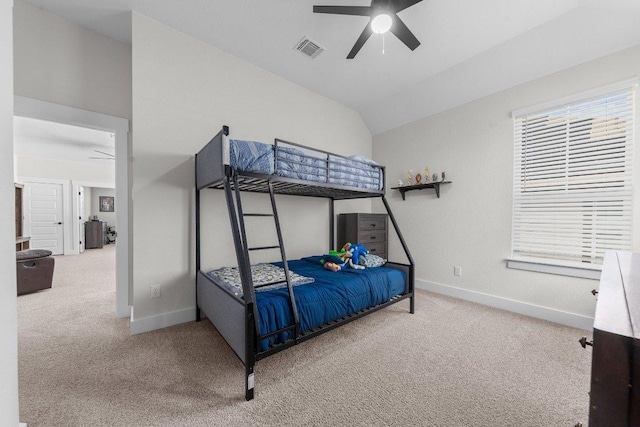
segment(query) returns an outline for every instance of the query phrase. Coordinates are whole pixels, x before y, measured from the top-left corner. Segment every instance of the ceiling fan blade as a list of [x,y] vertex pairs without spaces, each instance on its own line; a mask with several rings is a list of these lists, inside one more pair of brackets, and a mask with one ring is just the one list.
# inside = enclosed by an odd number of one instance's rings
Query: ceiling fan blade
[[401,11],[418,3],[422,1],[423,0],[397,0],[392,6],[396,13]]
[[367,6],[313,6],[313,12],[316,13],[335,14],[344,15],[371,16],[371,7]]
[[394,17],[392,25],[390,29],[391,32],[408,47],[413,51],[420,45],[420,43],[413,33],[409,29],[400,18],[396,15]]
[[105,152],[98,150],[94,150],[95,152],[105,155],[112,157],[115,157],[115,155]]
[[346,59],[353,59],[369,38],[372,34],[372,31],[370,23],[367,24],[360,36],[349,53]]

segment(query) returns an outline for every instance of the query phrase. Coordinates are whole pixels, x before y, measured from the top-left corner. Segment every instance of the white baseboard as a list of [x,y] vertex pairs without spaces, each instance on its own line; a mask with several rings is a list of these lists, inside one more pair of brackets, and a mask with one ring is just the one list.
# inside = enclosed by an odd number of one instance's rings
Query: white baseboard
[[[527,303],[469,290],[416,279],[416,287],[420,289],[501,309],[585,330],[592,330],[594,318]],[[130,323],[130,334],[134,335],[189,322],[195,320],[195,307],[150,317],[137,319],[132,315]]]
[[565,325],[586,330],[592,330],[594,319],[590,317],[527,303],[469,290],[416,279],[415,282],[417,288],[489,306]]
[[130,327],[130,331],[131,335],[139,334],[180,324],[194,321],[196,312],[195,307],[171,312],[155,316],[138,319],[135,319],[133,315],[131,316]]
[[19,423],[19,426],[17,427],[27,427],[27,423]]

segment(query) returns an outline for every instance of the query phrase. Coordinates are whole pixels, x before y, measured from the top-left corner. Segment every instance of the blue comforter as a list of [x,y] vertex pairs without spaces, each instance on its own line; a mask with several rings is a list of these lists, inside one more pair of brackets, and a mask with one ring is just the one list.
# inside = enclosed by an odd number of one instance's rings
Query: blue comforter
[[[405,291],[405,275],[401,271],[383,267],[369,268],[362,270],[349,269],[335,273],[325,269],[320,262],[320,256],[289,261],[289,269],[301,275],[316,278],[314,283],[295,287],[294,292],[300,323],[301,332],[307,332],[324,324],[369,307],[389,301],[393,297]],[[256,293],[256,303],[261,334],[265,334],[293,324],[293,316],[290,308],[287,288],[272,291]],[[266,350],[275,343],[283,342],[293,337],[293,330],[260,341],[261,350]],[[273,263],[281,267],[281,263]]]
[[229,156],[230,166],[236,170],[266,174],[276,174],[280,176],[303,180],[376,190],[382,189],[383,183],[381,167],[362,160],[360,155],[357,160],[331,155],[326,158],[318,158],[292,147],[279,147],[278,152],[277,170],[274,164],[274,146],[254,141],[235,140],[231,139],[229,149]]

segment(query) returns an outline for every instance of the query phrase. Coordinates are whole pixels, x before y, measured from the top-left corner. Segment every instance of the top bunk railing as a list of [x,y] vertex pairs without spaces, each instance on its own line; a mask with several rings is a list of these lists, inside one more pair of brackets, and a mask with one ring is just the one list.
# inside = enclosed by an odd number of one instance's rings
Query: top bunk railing
[[[324,165],[318,167],[328,171],[341,171],[337,166],[344,163],[336,162],[336,159],[341,159],[344,161],[349,162],[350,167],[366,172],[369,172],[373,170],[372,166],[376,166],[382,169],[383,167],[373,163],[355,159],[342,155],[292,142],[276,138],[274,143],[275,159],[275,170],[278,171],[278,151],[283,148],[282,144],[289,146],[296,147],[303,150],[312,151],[311,156],[303,151],[300,155],[305,159],[311,161],[318,160],[322,160]],[[308,163],[291,160],[286,161],[302,165],[307,165]],[[312,154],[317,154],[323,156],[321,158]]]
[[283,194],[331,198],[336,200],[375,197],[384,194],[385,182],[385,168],[373,163],[288,141],[276,138],[273,147],[273,173],[268,173],[237,170],[230,165],[229,144],[228,136],[229,128],[225,125],[196,156],[196,186],[198,190],[209,187],[223,190],[225,177],[238,176],[238,184],[241,191],[268,192],[268,183],[272,181],[275,194]]

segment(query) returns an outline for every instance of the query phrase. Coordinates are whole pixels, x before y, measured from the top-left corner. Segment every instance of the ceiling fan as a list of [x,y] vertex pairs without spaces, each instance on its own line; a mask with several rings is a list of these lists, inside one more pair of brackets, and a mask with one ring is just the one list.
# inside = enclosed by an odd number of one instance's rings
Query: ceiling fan
[[349,53],[346,59],[353,59],[369,38],[374,33],[381,34],[390,31],[410,49],[414,50],[421,44],[415,36],[397,15],[397,13],[422,1],[423,0],[372,0],[371,6],[313,6],[313,12],[318,13],[347,15],[366,16],[370,17],[370,19],[360,36]]
[[111,160],[115,160],[115,155],[105,152],[98,150],[93,150],[93,151],[108,157],[89,157],[89,159]]

